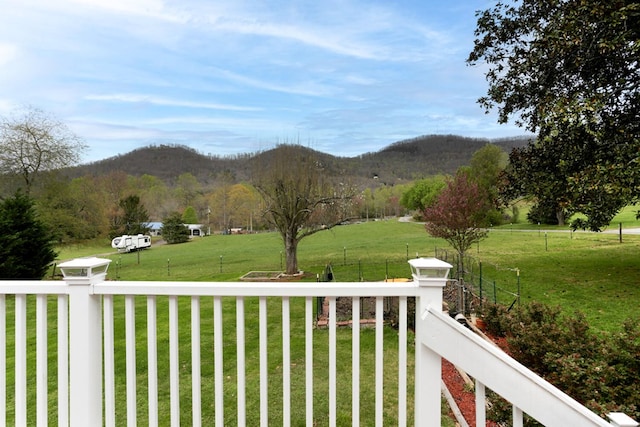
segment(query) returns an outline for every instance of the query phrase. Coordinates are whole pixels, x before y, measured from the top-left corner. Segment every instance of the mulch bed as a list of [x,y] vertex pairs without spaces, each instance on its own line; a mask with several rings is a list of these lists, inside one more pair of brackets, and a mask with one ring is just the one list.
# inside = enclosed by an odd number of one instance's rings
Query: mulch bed
[[[442,361],[442,378],[454,399],[458,407],[464,418],[470,427],[476,426],[475,399],[475,392],[467,386],[465,380],[455,366],[444,358]],[[504,350],[507,348],[506,338],[487,337]],[[497,423],[487,420],[486,427],[498,427]]]

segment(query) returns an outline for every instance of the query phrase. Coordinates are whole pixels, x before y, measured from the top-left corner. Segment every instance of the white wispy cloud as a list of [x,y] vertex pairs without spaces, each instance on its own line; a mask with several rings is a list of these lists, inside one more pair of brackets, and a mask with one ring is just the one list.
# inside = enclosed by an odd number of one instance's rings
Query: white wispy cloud
[[290,80],[279,83],[257,77],[253,77],[227,70],[215,68],[211,68],[212,74],[217,75],[231,82],[238,83],[244,86],[248,86],[257,89],[279,92],[298,95],[313,96],[327,96],[336,92],[335,88],[330,86],[312,81],[295,82]]
[[473,43],[474,11],[486,7],[485,0],[449,0],[445,2],[366,0],[325,0],[321,2],[295,2],[283,0],[4,0],[0,17],[0,116],[16,106],[30,104],[48,111],[66,121],[91,147],[89,161],[123,152],[156,141],[174,141],[215,153],[248,152],[256,141],[271,141],[302,134],[334,154],[373,151],[401,139],[440,131],[465,135],[500,136],[522,133],[512,126],[497,126],[494,115],[486,115],[475,101],[486,89],[481,67],[468,68],[464,61]]
[[102,101],[128,103],[141,103],[161,106],[178,107],[197,108],[218,110],[241,111],[258,111],[262,108],[212,103],[171,99],[152,95],[132,94],[110,94],[108,95],[88,95],[84,98],[91,101]]
[[15,58],[18,52],[18,47],[14,44],[4,43],[0,42],[0,66],[7,64]]

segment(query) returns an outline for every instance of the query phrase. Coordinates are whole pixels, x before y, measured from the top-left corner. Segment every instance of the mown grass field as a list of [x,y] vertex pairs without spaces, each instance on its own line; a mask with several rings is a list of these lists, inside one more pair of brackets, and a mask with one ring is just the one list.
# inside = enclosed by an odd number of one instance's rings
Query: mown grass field
[[[491,230],[488,238],[472,249],[470,255],[483,264],[483,276],[488,286],[495,281],[498,287],[513,292],[520,288],[522,303],[535,300],[559,306],[567,313],[579,310],[585,313],[593,328],[604,333],[614,333],[626,318],[637,317],[637,307],[640,300],[640,235],[623,234],[622,243],[618,234],[577,232],[571,233],[566,229],[516,224],[508,224]],[[149,250],[128,254],[114,254],[107,241],[60,248],[59,260],[95,255],[112,259],[108,279],[114,280],[234,281],[250,271],[281,271],[283,263],[281,240],[276,232],[246,235],[209,236],[178,245],[156,245]],[[321,232],[302,241],[299,248],[299,267],[309,274],[304,280],[311,281],[330,263],[338,281],[382,280],[386,277],[410,277],[408,258],[434,255],[437,249],[448,249],[446,242],[429,237],[421,224],[402,222],[394,219],[348,225]],[[225,332],[225,415],[228,425],[234,425],[235,409],[235,308],[233,300],[223,301]],[[292,379],[294,398],[293,415],[297,421],[301,419],[304,394],[304,348],[301,321],[302,301],[292,301]],[[203,359],[203,396],[209,396],[202,407],[205,425],[213,419],[212,307],[211,299],[202,300]],[[189,299],[180,299],[181,416],[183,424],[190,424]],[[257,326],[252,316],[247,316],[247,375],[248,425],[256,425],[258,417]],[[351,330],[341,330],[338,334],[339,367],[338,410],[341,424],[349,418],[351,409],[350,382]],[[361,409],[364,425],[372,423],[375,379],[373,359],[366,351],[374,347],[374,335],[364,330],[361,340],[362,392]],[[328,405],[325,379],[327,375],[326,330],[317,330],[313,344],[318,350],[314,363],[317,419],[319,425],[325,425]],[[280,301],[269,301],[269,372],[276,378],[281,374]],[[145,300],[138,297],[136,307],[137,328],[142,338],[138,345],[138,394],[145,397],[146,383]],[[397,371],[396,334],[389,328],[385,333],[385,342],[390,345],[385,355],[385,387],[395,396]],[[281,381],[275,380],[268,387],[275,404],[270,405],[270,424],[277,425],[282,422]],[[168,354],[160,354],[161,410],[168,414]],[[166,302],[159,300],[158,336],[167,342]],[[619,221],[627,228],[638,226],[633,212],[623,212],[610,227],[616,231]],[[117,357],[116,370],[122,374],[123,381],[116,385],[119,402],[124,401],[124,357]],[[124,335],[122,299],[116,311],[116,341]],[[392,397],[385,401],[386,423],[395,417],[396,403]],[[140,399],[139,412],[141,425],[146,422],[146,399]],[[118,414],[118,425],[123,425],[126,418],[123,404]],[[50,372],[51,396],[55,397],[55,372]],[[502,292],[499,301],[510,305],[513,297]],[[247,302],[247,313],[255,312],[256,300]],[[50,348],[55,349],[55,334],[52,334]]]
[[[566,312],[583,311],[594,329],[613,332],[628,317],[635,316],[640,297],[640,235],[623,234],[621,243],[617,232],[619,223],[628,228],[640,225],[635,219],[635,208],[628,208],[615,218],[610,229],[612,233],[571,232],[566,228],[533,226],[529,224],[505,225],[492,229],[487,238],[470,250],[470,255],[483,264],[484,283],[490,288],[494,280],[497,287],[516,293],[519,284],[522,303],[533,300],[561,306]],[[232,281],[251,271],[281,271],[283,264],[282,243],[277,232],[245,235],[217,235],[199,238],[184,244],[155,246],[149,250],[128,254],[113,254],[108,241],[88,245],[61,248],[59,259],[100,254],[113,260],[109,270],[109,279],[118,280]],[[341,226],[309,236],[300,243],[298,256],[300,268],[309,274],[306,280],[315,280],[316,274],[321,275],[326,265],[331,263],[335,278],[340,281],[382,280],[386,277],[411,277],[407,259],[419,256],[434,256],[437,248],[451,250],[446,242],[428,236],[421,224],[402,222],[394,219]],[[509,305],[512,301],[511,296],[499,293],[499,301]]]

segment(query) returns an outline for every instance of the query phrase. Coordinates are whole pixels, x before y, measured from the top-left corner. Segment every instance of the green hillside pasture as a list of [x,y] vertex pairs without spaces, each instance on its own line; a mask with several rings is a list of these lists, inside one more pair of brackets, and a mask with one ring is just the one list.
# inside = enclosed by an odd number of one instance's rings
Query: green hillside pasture
[[[538,301],[554,306],[561,306],[566,313],[582,311],[595,329],[612,332],[618,330],[623,321],[628,318],[637,317],[637,307],[640,301],[640,290],[638,286],[640,279],[640,235],[625,235],[621,244],[617,234],[578,232],[550,232],[492,231],[488,239],[479,244],[479,252],[472,255],[483,262],[483,275],[487,288],[495,279],[497,286],[516,294],[520,284],[521,302]],[[512,296],[503,293],[498,300],[506,305],[514,301]]]
[[[570,229],[569,225],[561,226],[540,224],[532,224],[527,221],[527,214],[531,205],[527,202],[520,202],[518,205],[520,213],[517,223],[507,223],[494,228],[501,229],[514,229],[542,231],[549,230],[559,231],[557,230],[567,231]],[[623,208],[613,218],[608,228],[609,230],[613,229],[617,230],[621,224],[623,228],[640,228],[640,220],[636,220],[636,213],[640,208],[639,206],[631,205]],[[577,214],[568,221],[577,218],[587,218],[583,215]]]
[[[626,318],[635,317],[640,297],[637,287],[640,276],[640,236],[625,235],[621,244],[617,234],[557,231],[520,231],[507,229],[490,231],[489,237],[469,251],[475,260],[482,262],[484,278],[511,292],[517,291],[517,270],[522,302],[535,300],[562,307],[565,312],[582,311],[596,330],[615,332]],[[138,253],[108,255],[113,261],[109,271],[109,280],[233,281],[252,270],[281,270],[282,242],[276,232],[250,235],[209,236],[178,245],[159,245]],[[436,248],[450,249],[446,242],[429,237],[421,224],[399,222],[392,220],[349,225],[318,233],[302,241],[299,250],[300,268],[311,273],[310,281],[331,262],[337,280],[382,280],[390,268],[399,277],[409,277],[408,258],[434,255]],[[274,378],[269,385],[270,405],[270,423],[281,423],[281,325],[279,301],[269,299],[269,369]],[[224,298],[223,303],[225,334],[225,418],[232,426],[235,412],[235,309],[233,300]],[[258,415],[257,332],[255,300],[247,300],[247,396],[249,425],[255,424]],[[212,299],[202,298],[202,337],[204,419],[209,422],[213,418]],[[302,302],[295,299],[292,303],[292,381],[294,397],[293,416],[299,420],[303,397],[304,361],[302,335]],[[183,399],[181,405],[182,422],[187,423],[190,417],[189,300],[180,298],[180,374]],[[316,395],[315,412],[319,425],[326,424],[327,404],[327,379],[326,330],[316,330],[313,344],[320,351],[313,357]],[[351,330],[339,330],[338,335],[339,372],[338,399],[340,421],[350,415],[350,374]],[[361,358],[363,397],[361,401],[363,418],[373,414],[373,387],[373,331],[363,331]],[[385,388],[392,397],[396,395],[397,360],[394,351],[398,337],[392,329],[385,329],[385,344],[392,344],[385,356]],[[145,339],[138,341],[138,393],[143,397],[146,391]],[[139,334],[146,334],[144,298],[138,296],[136,314]],[[161,355],[160,368],[161,390],[167,390],[168,366],[167,355]],[[121,298],[116,298],[117,334],[123,335],[123,306]],[[158,328],[163,350],[168,339],[168,321],[160,319]],[[159,299],[158,316],[166,316],[166,302]],[[109,253],[110,246],[96,246],[95,254]],[[118,400],[123,401],[124,384],[117,384]],[[146,415],[146,403],[141,403],[138,411],[143,420]],[[61,251],[61,258],[68,259],[76,255],[71,251]],[[385,406],[385,412],[394,413],[392,398]],[[122,373],[124,358],[119,356],[116,369]],[[168,397],[163,395],[162,412],[167,413]],[[124,414],[119,412],[119,424],[124,423]],[[508,304],[513,300],[506,296],[501,302]],[[55,349],[54,335],[49,348]],[[49,395],[56,398],[54,386]]]
[[[122,280],[226,281],[237,280],[250,271],[282,271],[285,262],[282,241],[278,233],[262,233],[241,235],[214,235],[195,239],[183,244],[154,246],[148,250],[125,254],[109,253],[109,247],[96,247],[95,252],[113,260],[109,270],[108,278]],[[349,225],[323,231],[302,240],[298,252],[299,268],[310,275],[310,280],[315,280],[316,274],[321,274],[328,263],[333,265],[337,280],[346,281],[359,281],[358,266],[362,267],[364,280],[382,280],[386,277],[411,277],[407,259],[417,256],[433,256],[435,247],[443,243],[427,235],[422,225],[413,223],[403,223],[393,220]],[[69,259],[75,256],[73,252],[60,251],[59,259]]]
[[621,223],[623,228],[640,228],[640,221],[636,217],[637,212],[640,210],[640,206],[633,205],[632,206],[628,206],[623,209],[612,219],[611,223],[611,227],[617,228]]
[[[640,296],[636,288],[640,278],[640,236],[625,234],[620,244],[618,234],[559,231],[521,231],[502,228],[493,230],[486,239],[471,249],[469,254],[483,263],[483,277],[489,289],[495,280],[497,287],[515,293],[518,288],[517,269],[520,275],[521,302],[535,300],[562,307],[568,313],[579,310],[584,312],[595,329],[614,331],[623,320],[635,315]],[[330,262],[337,281],[382,280],[386,277],[411,277],[407,257],[434,256],[436,247],[452,250],[445,241],[429,237],[421,224],[390,220],[348,225],[321,232],[302,240],[298,255],[300,268],[311,275],[305,280],[314,280]],[[250,271],[281,271],[283,244],[277,232],[245,235],[219,235],[199,238],[185,244],[156,246],[138,253],[109,255],[114,262],[110,266],[108,279],[115,280],[233,281]],[[511,304],[514,298],[506,293],[500,297],[500,303]],[[106,253],[110,247],[96,248],[96,253]]]

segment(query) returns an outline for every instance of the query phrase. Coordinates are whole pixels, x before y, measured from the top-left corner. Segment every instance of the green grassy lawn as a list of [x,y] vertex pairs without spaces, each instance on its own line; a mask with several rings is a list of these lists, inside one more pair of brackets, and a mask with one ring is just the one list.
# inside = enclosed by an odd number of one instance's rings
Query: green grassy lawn
[[[624,235],[621,243],[617,233],[571,232],[567,229],[535,229],[527,231],[506,225],[492,229],[488,237],[470,251],[470,255],[483,264],[483,277],[488,291],[494,280],[497,287],[515,293],[518,289],[518,275],[522,302],[535,300],[562,307],[566,312],[583,311],[595,329],[614,332],[624,319],[635,315],[640,296],[637,284],[640,279],[640,235]],[[387,220],[342,226],[310,236],[300,243],[298,256],[300,268],[309,274],[306,280],[314,280],[330,262],[337,281],[382,280],[386,277],[411,277],[407,259],[417,256],[434,256],[436,248],[450,249],[446,242],[429,237],[421,224]],[[282,271],[282,243],[277,232],[248,235],[217,235],[200,238],[178,245],[160,245],[138,253],[103,255],[113,260],[107,278],[115,280],[234,281],[250,271]],[[61,248],[59,258],[65,259],[92,254],[107,254],[112,251],[107,241],[91,246]],[[630,208],[619,217],[627,219],[625,223],[635,225],[630,219],[634,214]],[[514,298],[503,293],[499,295],[499,302],[510,304]]]
[[[593,329],[614,332],[626,318],[638,316],[636,308],[640,300],[638,285],[640,277],[640,236],[624,236],[621,244],[616,234],[551,232],[550,233],[493,231],[487,240],[481,243],[479,254],[473,255],[483,261],[483,274],[496,280],[500,285],[516,293],[518,280],[515,269],[519,270],[521,301],[525,303],[533,300],[560,306],[569,314],[577,310],[584,312]],[[504,296],[501,302],[509,304],[509,296]]]
[[[304,298],[292,298],[291,303],[291,409],[292,425],[305,425],[305,368]],[[270,298],[267,305],[268,323],[269,425],[283,425],[281,300],[277,298]],[[247,425],[258,425],[260,413],[258,298],[247,298],[245,302],[246,402]],[[237,426],[236,320],[234,298],[222,298],[223,307],[225,419],[225,426]],[[201,341],[202,419],[203,425],[213,425],[215,417],[214,402],[213,298],[201,298]],[[179,361],[181,425],[191,425],[192,418],[191,395],[191,338],[190,297],[180,297],[178,301],[179,309]],[[375,329],[362,329],[360,339],[360,409],[362,425],[373,425],[375,414]],[[157,297],[158,378],[160,425],[168,425],[170,409],[169,390],[169,338],[168,297]],[[327,425],[329,409],[328,388],[328,329],[315,329],[314,334],[314,415],[317,425]],[[351,424],[351,328],[337,330],[337,405],[338,425]],[[124,305],[124,297],[114,297],[114,327],[116,387],[116,426],[126,426],[126,375]],[[136,297],[136,330],[137,412],[139,425],[146,425],[148,421],[147,383],[146,297]],[[384,387],[388,395],[384,400],[384,425],[393,424],[397,413],[398,339],[396,331],[390,328],[384,328]],[[28,325],[28,425],[35,425],[35,297],[31,296],[29,302]],[[55,351],[57,347],[55,324],[56,303],[54,297],[49,297],[49,386],[50,424],[56,424],[57,387]],[[408,373],[408,424],[413,425],[413,336],[408,337],[409,358]],[[7,425],[14,424],[14,392],[13,369],[7,369]],[[7,367],[14,366],[13,322],[7,322]],[[12,318],[13,298],[7,298],[7,311]]]
[[[561,307],[567,314],[577,310],[584,312],[593,329],[613,334],[627,317],[635,317],[640,297],[638,286],[640,279],[640,236],[625,234],[621,243],[617,234],[578,232],[571,233],[567,228],[537,227],[530,224],[506,225],[491,230],[488,237],[469,252],[481,264],[487,289],[495,281],[498,287],[514,293],[520,288],[522,303],[534,300]],[[250,271],[280,271],[283,265],[282,242],[276,232],[249,235],[207,236],[181,245],[159,245],[138,253],[114,255],[107,241],[78,246],[60,248],[59,260],[95,254],[112,259],[108,279],[116,280],[233,281]],[[301,241],[298,255],[299,267],[310,275],[304,280],[313,281],[330,262],[338,281],[382,280],[386,277],[410,277],[407,258],[435,255],[436,248],[449,248],[445,241],[429,237],[421,224],[387,220],[342,226],[318,233]],[[302,302],[297,300],[292,306],[292,379],[294,398],[293,412],[296,419],[303,417],[304,379],[304,350],[302,330]],[[225,347],[225,420],[233,426],[235,414],[235,309],[233,301],[224,299]],[[203,416],[207,424],[213,419],[213,373],[211,325],[211,299],[203,299],[202,313],[203,347],[203,397]],[[254,317],[247,315],[247,381],[248,425],[255,425],[258,416],[257,329]],[[339,347],[339,417],[350,418],[351,404],[351,331],[341,330],[338,335]],[[316,330],[314,344],[318,350],[314,362],[314,374],[317,378],[315,414],[320,425],[326,424],[327,404],[327,378],[326,330]],[[181,300],[181,384],[184,399],[181,403],[183,423],[190,421],[189,311],[187,299]],[[373,333],[362,331],[362,407],[363,425],[370,425],[368,416],[373,416],[373,354],[366,351],[374,346]],[[276,379],[281,372],[280,304],[269,300],[269,369]],[[395,398],[397,363],[394,347],[398,344],[395,332],[389,328],[385,333],[385,343],[391,344],[385,356],[385,384]],[[270,382],[269,392],[274,398],[274,405],[270,405],[270,424],[281,424],[281,381]],[[616,217],[611,228],[617,230],[617,222],[626,227],[638,227],[632,207]],[[138,393],[143,397],[146,392],[146,362],[139,356]],[[144,337],[145,321],[144,300],[137,300],[138,329]],[[161,390],[168,390],[168,360],[165,356],[161,364]],[[158,337],[167,342],[168,321],[159,320]],[[390,417],[395,412],[394,401],[385,401],[385,410]],[[514,300],[511,295],[500,293],[499,301],[508,305]],[[147,405],[142,401],[138,411],[143,425]],[[256,313],[255,301],[247,301],[247,313]],[[124,372],[124,358],[116,358],[118,371]],[[139,355],[146,353],[144,340],[139,343]],[[117,384],[118,392],[123,400],[124,384]],[[163,410],[168,408],[168,396],[164,396]],[[159,313],[166,313],[163,303],[159,303]],[[120,323],[124,315],[117,311],[116,317]],[[118,323],[118,329],[123,335],[124,326]],[[118,413],[119,420],[124,420],[124,413]]]

